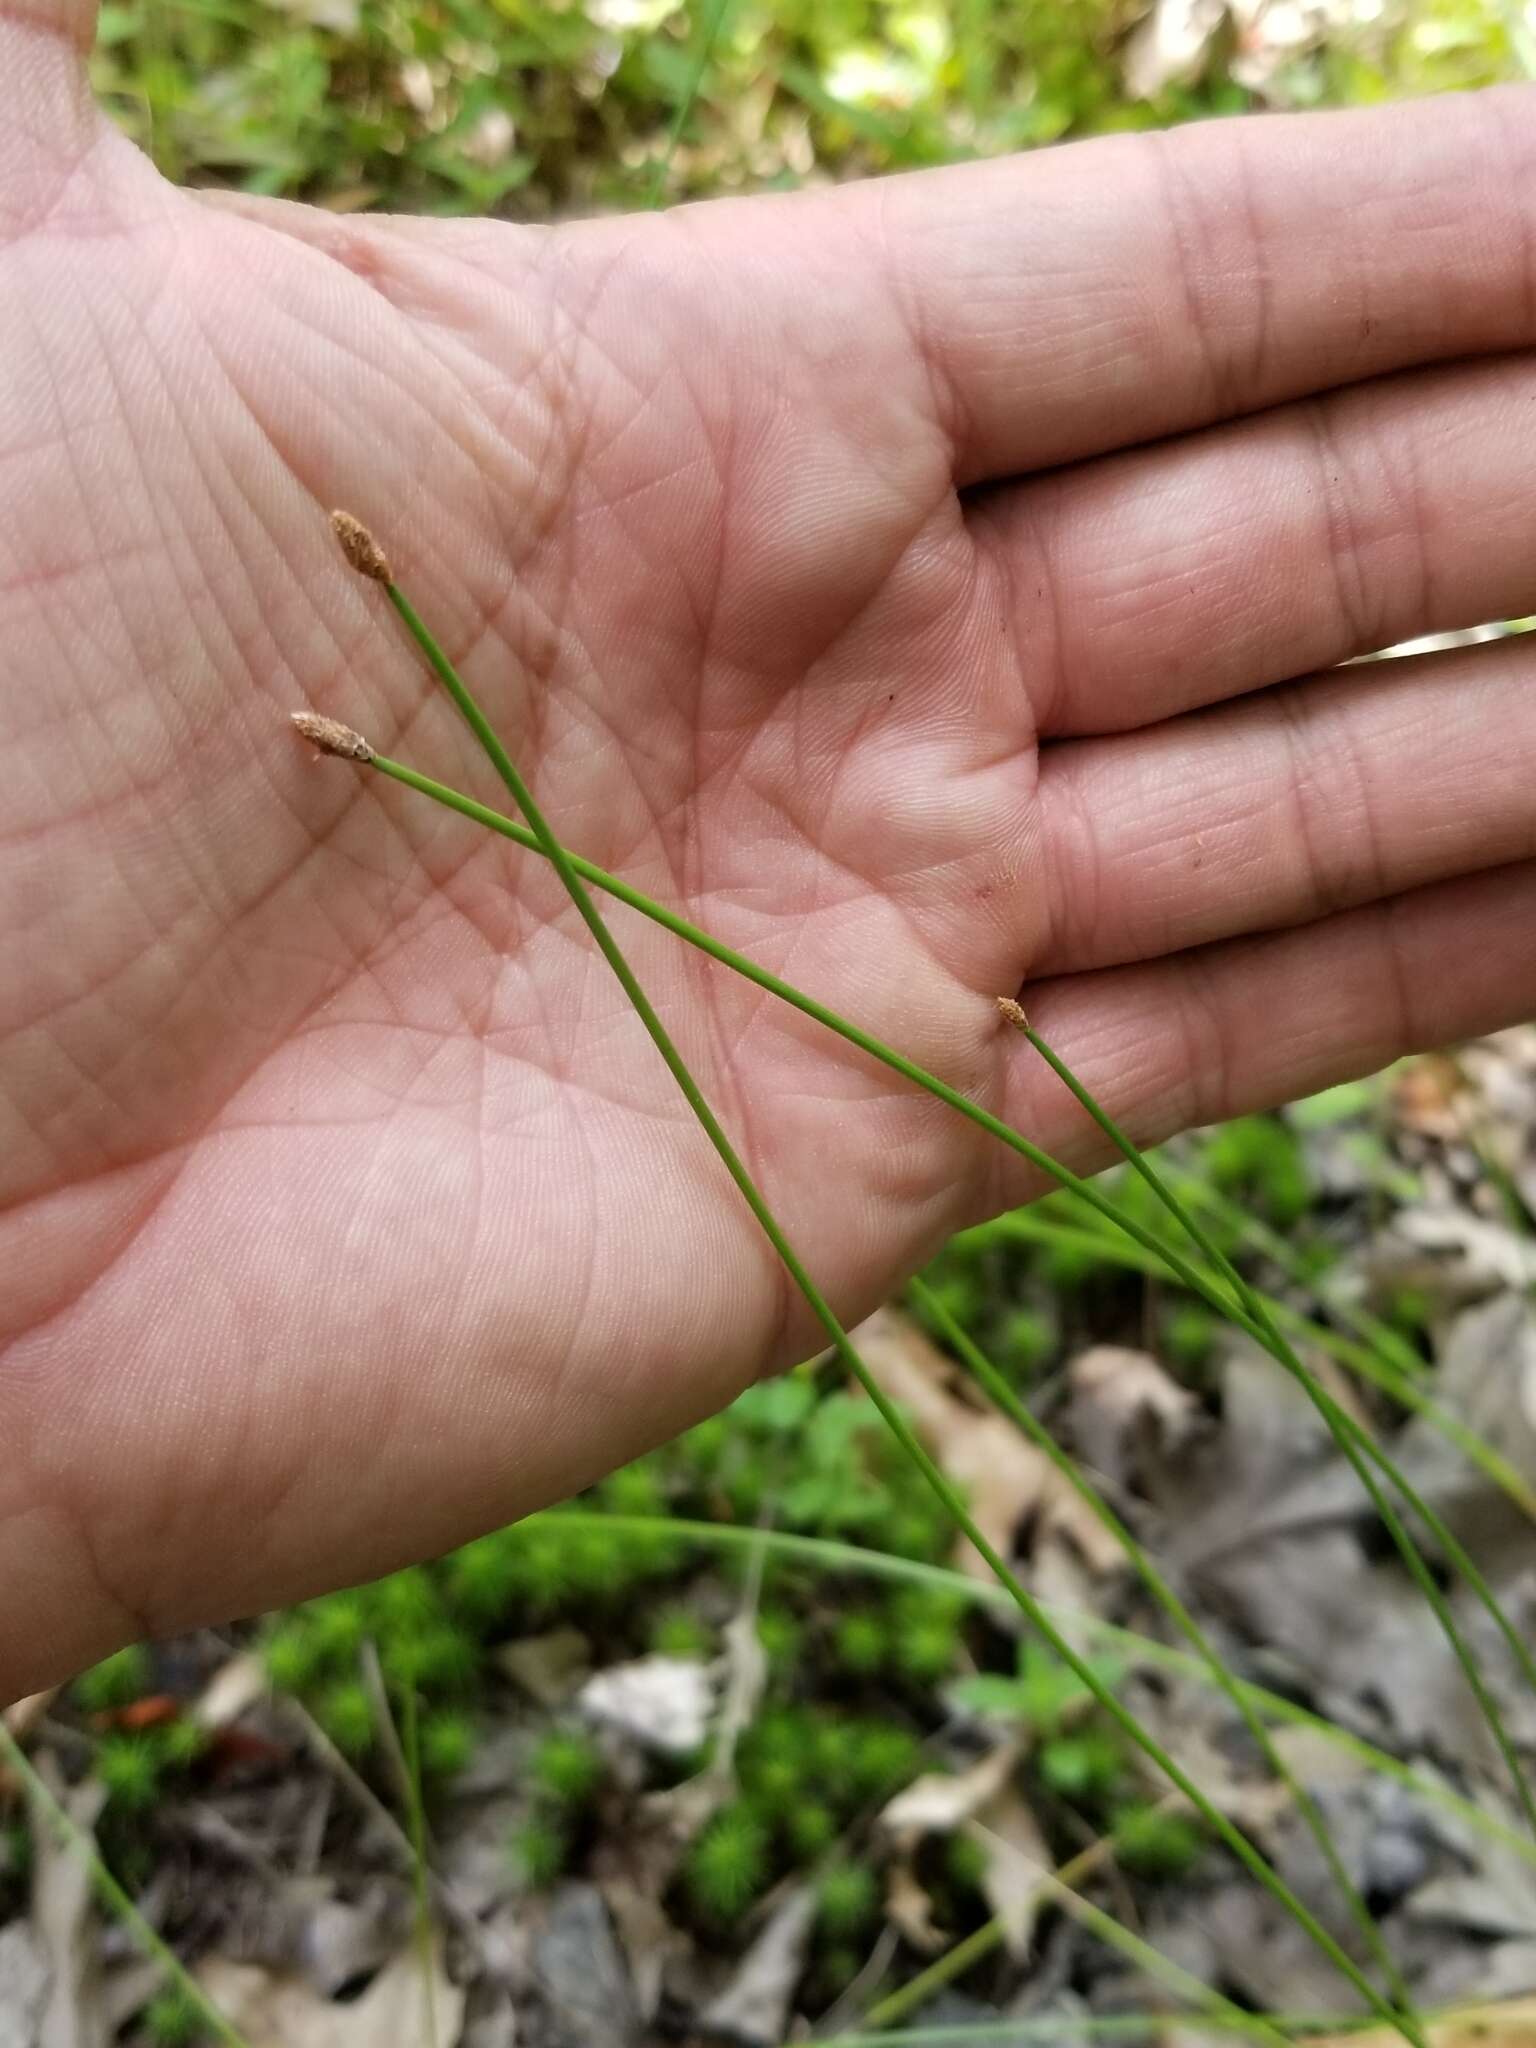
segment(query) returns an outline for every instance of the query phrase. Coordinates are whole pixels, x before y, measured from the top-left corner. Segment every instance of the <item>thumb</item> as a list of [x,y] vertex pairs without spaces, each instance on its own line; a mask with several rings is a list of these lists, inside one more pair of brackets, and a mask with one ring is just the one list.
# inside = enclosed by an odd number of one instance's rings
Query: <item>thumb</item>
[[[94,40],[98,7],[97,0],[0,0],[0,39],[12,33],[52,38],[80,56],[88,53]],[[0,85],[7,75],[0,72]]]
[[32,227],[58,200],[62,179],[78,163],[102,126],[86,77],[86,61],[95,37],[98,0],[0,0],[0,246]]

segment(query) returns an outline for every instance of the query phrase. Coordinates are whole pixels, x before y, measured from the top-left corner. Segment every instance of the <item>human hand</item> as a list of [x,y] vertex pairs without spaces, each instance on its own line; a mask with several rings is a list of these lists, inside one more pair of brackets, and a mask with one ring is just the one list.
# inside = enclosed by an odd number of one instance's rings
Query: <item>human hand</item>
[[[1082,1115],[992,1007],[1027,980],[1031,1015],[1140,1139],[1278,1099],[1528,1012],[1536,995],[1531,657],[1521,641],[1305,680],[1364,650],[1536,604],[1523,507],[1536,427],[1536,98],[1522,90],[1364,116],[1248,121],[863,186],[549,231],[339,217],[171,191],[88,104],[82,6],[11,0],[0,21],[0,723],[9,772],[0,868],[0,1697],[60,1676],[128,1637],[249,1611],[403,1563],[574,1489],[817,1341],[777,1267],[542,862],[402,791],[297,746],[286,714],[310,704],[493,804],[501,793],[371,587],[347,575],[324,514],[339,503],[368,520],[531,778],[565,841],[849,1014],[1081,1166],[1100,1161]],[[615,912],[635,966],[819,1281],[853,1317],[959,1225],[1036,1191],[972,1126],[656,930]]]

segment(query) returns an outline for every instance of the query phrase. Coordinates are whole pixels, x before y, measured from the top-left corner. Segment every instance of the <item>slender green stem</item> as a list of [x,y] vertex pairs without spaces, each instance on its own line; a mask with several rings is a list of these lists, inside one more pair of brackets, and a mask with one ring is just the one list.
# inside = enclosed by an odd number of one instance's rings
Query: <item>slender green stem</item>
[[[859,2027],[865,2033],[888,2030],[912,2012],[919,2009],[940,1990],[960,1978],[999,1946],[1006,1931],[1000,1914],[987,1921],[866,2012]],[[1076,1890],[1094,1872],[1113,1846],[1113,1836],[1096,1839],[1054,1872],[1051,1883],[1055,1888]],[[1038,1901],[1048,1890],[1044,1873],[1032,1889],[1031,1898]]]
[[[1198,1181],[1192,1174],[1183,1174],[1180,1183],[1181,1200],[1221,1218],[1253,1248],[1279,1267],[1293,1283],[1320,1295],[1303,1255],[1275,1230],[1231,1200],[1219,1187]],[[1410,1381],[1424,1377],[1425,1363],[1390,1324],[1348,1300],[1329,1300],[1327,1306],[1344,1327],[1351,1329],[1371,1347],[1385,1368]]]
[[1172,1993],[1213,2018],[1258,2025],[1252,2037],[1273,2044],[1289,2044],[1286,2036],[1263,2016],[1245,2012],[1231,2000],[1201,1984],[1190,1973],[1160,1953],[1083,1896],[1060,1885],[1054,1878],[1046,1877],[1044,1887],[1072,1917]]
[[955,1523],[1006,1589],[1020,1611],[1127,1736],[1186,1797],[1249,1873],[1269,1891],[1379,2016],[1401,2029],[1399,2018],[1333,1936],[1293,1892],[1244,1833],[1214,1805],[1164,1747],[1150,1735],[1052,1623],[972,1517],[960,1493],[871,1374],[831,1306],[804,1265],[710,1107],[587,890],[586,884],[473,696],[404,593],[395,585],[370,537],[365,536],[378,565],[374,570],[402,621],[471,728],[551,864],[730,1177],[811,1310],[845,1369],[857,1380],[902,1449]]
[[438,2048],[439,2039],[436,2010],[433,1929],[431,1916],[427,1829],[422,1779],[418,1696],[413,1683],[401,1687],[401,1743],[405,1764],[405,1789],[412,1860],[415,1940],[422,1985],[427,2048]]
[[1097,1491],[933,1291],[915,1276],[908,1286],[912,1298],[937,1328],[990,1399],[1033,1443],[1115,1539],[1154,1600],[1189,1643],[1247,1727],[1274,1775],[1285,1786],[1320,1852],[1349,1911],[1382,1972],[1401,2011],[1409,2016],[1404,2030],[1424,2048],[1424,2036],[1412,2017],[1412,1996],[1370,1910],[1345,1868],[1318,1804],[1285,1762],[1255,1706],[1247,1699],[1194,1616],[1134,1534]]
[[[583,879],[839,1036],[881,1064],[931,1094],[1006,1145],[1112,1227],[1112,1238],[1083,1238],[1084,1247],[1115,1246],[1106,1254],[1145,1272],[1168,1272],[1216,1311],[1264,1345],[1263,1330],[1222,1287],[1213,1273],[1194,1267],[1135,1218],[1122,1215],[1098,1188],[960,1091],[838,1013],[602,867],[571,853],[571,863]],[[1277,1302],[1269,1310],[1325,1348],[1345,1366],[1371,1380],[1450,1439],[1536,1521],[1536,1492],[1499,1454],[1420,1391],[1380,1367],[1368,1352]],[[369,764],[387,776],[532,851],[540,851],[533,833],[504,814],[388,756],[374,755]],[[1059,1234],[1068,1227],[1021,1212],[1011,1220],[1020,1235]],[[1126,1236],[1139,1248],[1140,1257],[1119,1245]]]
[[249,2048],[249,2044],[206,1995],[178,1957],[146,1919],[107,1868],[90,1834],[74,1821],[33,1766],[19,1743],[0,1719],[0,1760],[26,1789],[35,1809],[63,1845],[83,1863],[99,1896],[123,1924],[146,1955],[160,1966],[188,2004],[195,2010],[203,2027],[228,2048]]
[[[1093,1185],[975,1102],[826,1006],[598,866],[566,852],[572,871],[823,1025],[977,1123],[1150,1252],[1186,1286],[1290,1369],[1300,1365],[1254,1291],[1240,1274],[1234,1294],[1219,1286],[1133,1218],[1122,1214]],[[1440,1624],[1506,1763],[1535,1833],[1536,1809],[1498,1710],[1440,1592],[1397,1515],[1361,1462],[1362,1455],[1380,1463],[1466,1576],[1523,1666],[1530,1660],[1467,1553],[1379,1449],[1302,1366],[1299,1375],[1340,1443]],[[370,764],[395,780],[536,851],[544,850],[537,837],[500,813],[390,758],[374,753]],[[1233,1274],[1237,1270],[1217,1251],[1214,1262]]]
[[[1261,1342],[1260,1331],[1235,1299],[1134,1218],[1121,1215],[1110,1200],[1090,1182],[968,1096],[812,996],[794,986],[615,875],[569,851],[566,856],[575,872],[585,880],[831,1031],[884,1066],[928,1092],[1004,1144],[1152,1254],[1190,1291]],[[366,765],[531,851],[543,852],[535,835],[504,814],[383,754],[371,754]]]
[[1439,1516],[1368,1433],[1332,1397],[1279,1330],[1261,1297],[1192,1213],[1179,1200],[1159,1172],[1014,1004],[1019,1030],[1235,1292],[1269,1352],[1301,1386],[1365,1490],[1414,1581],[1432,1609],[1501,1754],[1532,1832],[1536,1836],[1536,1802],[1501,1712],[1418,1547],[1368,1466],[1375,1463],[1428,1529],[1493,1620],[1528,1685],[1536,1692],[1536,1665],[1478,1567]]
[[[1031,2015],[1007,2021],[905,2028],[894,2034],[861,2030],[828,2037],[839,2048],[1015,2048],[1024,2041],[1041,2041],[1048,2048],[1058,2048],[1063,2039],[1077,2036],[1109,2040],[1156,2041],[1167,2032],[1170,2015],[1165,2012],[1135,2014]],[[1302,2034],[1347,2032],[1376,2024],[1359,2016],[1267,2015],[1263,2017],[1237,2012],[1229,2014],[1193,2013],[1179,2015],[1179,2032],[1198,2031],[1221,2037],[1270,2039],[1277,2030],[1292,2044]]]
[[666,184],[690,115],[701,90],[732,0],[714,0],[712,11],[687,88],[670,125],[664,151],[654,166],[646,202],[647,208],[652,210],[659,206],[665,194]]
[[[860,2037],[884,2036],[884,2030],[895,2026],[910,2013],[917,2010],[938,1992],[959,1979],[998,1948],[1004,1939],[1004,1923],[998,1916],[983,1923],[903,1985],[870,2008],[859,2024]],[[830,2037],[841,2045],[847,2037],[840,2034]],[[906,2040],[905,2032],[897,2038]]]

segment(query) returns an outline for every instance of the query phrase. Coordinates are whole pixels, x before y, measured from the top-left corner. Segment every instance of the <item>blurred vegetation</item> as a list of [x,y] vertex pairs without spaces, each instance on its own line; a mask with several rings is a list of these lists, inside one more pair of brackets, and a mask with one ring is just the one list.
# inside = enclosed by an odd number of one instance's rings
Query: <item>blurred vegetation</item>
[[113,0],[104,8],[95,81],[108,107],[171,177],[317,201],[331,207],[501,213],[531,219],[942,162],[1086,135],[1257,107],[1372,101],[1398,94],[1477,85],[1532,71],[1536,32],[1525,0],[1232,0],[1182,0],[1149,22],[1139,0],[630,0]]

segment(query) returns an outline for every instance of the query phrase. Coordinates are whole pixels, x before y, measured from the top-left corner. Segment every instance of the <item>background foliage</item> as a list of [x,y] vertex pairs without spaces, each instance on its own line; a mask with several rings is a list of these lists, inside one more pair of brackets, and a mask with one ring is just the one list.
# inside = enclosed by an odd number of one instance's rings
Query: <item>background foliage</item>
[[96,82],[108,106],[172,177],[318,201],[331,207],[503,212],[524,219],[642,204],[715,192],[866,174],[1259,106],[1331,103],[1482,84],[1531,70],[1536,34],[1519,0],[1164,0],[1150,25],[1138,0],[630,0],[115,0],[104,8]]

